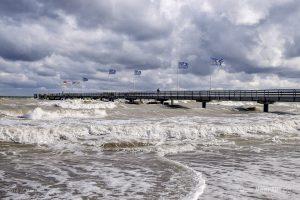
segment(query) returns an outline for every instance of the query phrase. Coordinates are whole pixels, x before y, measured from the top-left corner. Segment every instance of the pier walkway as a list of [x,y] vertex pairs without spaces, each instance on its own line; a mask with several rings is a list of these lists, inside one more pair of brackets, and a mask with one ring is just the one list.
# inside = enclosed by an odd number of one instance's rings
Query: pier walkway
[[54,100],[73,99],[77,98],[86,99],[105,99],[111,101],[118,99],[124,99],[132,102],[136,100],[140,100],[144,99],[149,100],[154,100],[162,102],[169,100],[173,103],[173,100],[195,100],[202,103],[202,107],[205,108],[207,102],[214,100],[223,101],[254,101],[260,103],[264,105],[264,112],[268,112],[269,108],[269,104],[272,104],[276,102],[300,102],[300,89],[271,89],[269,90],[214,90],[192,91],[177,91],[143,92],[110,92],[88,93],[54,93],[34,94],[34,98],[43,99]]

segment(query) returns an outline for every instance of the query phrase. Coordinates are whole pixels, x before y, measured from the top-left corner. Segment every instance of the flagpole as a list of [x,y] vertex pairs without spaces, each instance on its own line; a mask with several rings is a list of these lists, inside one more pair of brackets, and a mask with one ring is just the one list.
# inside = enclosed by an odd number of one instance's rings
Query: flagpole
[[211,88],[212,86],[212,75],[210,73],[210,86],[209,90],[213,89]]
[[64,93],[63,88],[63,83],[60,82],[60,85],[61,93]]
[[[224,60],[222,57],[221,59],[217,58],[211,58],[213,61],[213,65],[217,66],[218,67],[217,72],[221,69],[218,69],[221,67],[223,62],[224,62]],[[212,88],[212,74],[210,74],[210,91]]]
[[179,69],[188,69],[189,64],[186,62],[178,62],[177,71],[177,91],[179,91]]
[[83,80],[81,80],[82,83],[81,88],[82,92],[81,90],[82,93],[86,92],[85,89],[85,84]]
[[111,91],[111,83],[110,74],[108,74],[108,78],[109,84],[110,86],[108,87],[109,89],[110,87],[109,92]]
[[177,91],[179,91],[179,66],[177,66]]
[[135,91],[135,75],[133,75],[133,91]]
[[134,92],[136,88],[134,87],[136,87],[135,84],[136,84],[135,81],[136,81],[135,77],[137,76],[141,76],[141,70],[135,70],[133,76],[133,86]]

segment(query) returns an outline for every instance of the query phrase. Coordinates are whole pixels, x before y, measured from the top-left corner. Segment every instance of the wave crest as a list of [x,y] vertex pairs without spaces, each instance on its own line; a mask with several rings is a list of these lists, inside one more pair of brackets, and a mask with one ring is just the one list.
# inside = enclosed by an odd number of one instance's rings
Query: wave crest
[[94,109],[112,109],[116,107],[116,104],[113,102],[106,102],[93,100],[89,100],[73,99],[71,100],[67,99],[69,100],[59,101],[42,101],[38,103],[43,106],[58,107],[66,109],[83,109],[87,110]]
[[[233,136],[242,139],[246,139],[266,140],[272,142],[274,137],[276,137],[276,141],[280,140],[299,139],[300,119],[264,119],[265,121],[256,117],[252,119],[237,119],[233,122],[225,118],[211,119],[196,117],[187,119],[188,118],[174,118],[170,120],[166,120],[154,122],[125,120],[120,121],[116,120],[105,120],[99,121],[96,119],[87,123],[75,118],[69,121],[57,121],[53,122],[49,121],[33,123],[31,122],[24,122],[11,124],[2,122],[0,129],[0,140],[5,141],[12,141],[22,143],[55,145],[60,143],[67,144],[65,143],[80,145],[99,146],[103,148],[127,148],[151,145],[155,146],[168,145],[170,148],[177,147],[183,144],[192,144],[187,149],[193,149],[195,144],[214,145],[218,145],[228,141]],[[52,114],[37,108],[37,113],[29,116],[38,119],[47,117]]]
[[99,117],[101,118],[106,116],[107,115],[105,110],[99,110],[97,109],[89,111],[73,110],[45,110],[39,107],[38,107],[24,115],[20,116],[20,118],[30,119],[35,120],[49,120],[67,118],[82,118]]

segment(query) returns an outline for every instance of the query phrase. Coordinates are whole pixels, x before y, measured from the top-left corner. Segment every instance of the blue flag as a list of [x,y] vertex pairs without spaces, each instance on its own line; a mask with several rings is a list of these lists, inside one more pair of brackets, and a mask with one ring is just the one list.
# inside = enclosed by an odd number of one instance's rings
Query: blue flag
[[221,66],[224,61],[224,59],[220,59],[218,60],[219,66]]
[[88,78],[83,77],[82,80],[83,81],[85,82],[88,81]]
[[179,62],[178,64],[178,68],[181,69],[188,69],[189,65],[187,62]]
[[224,61],[224,60],[222,57],[221,59],[217,58],[211,57],[212,62],[213,60],[213,65],[220,66],[222,66],[222,64]]
[[116,74],[116,70],[114,69],[109,69],[109,74]]
[[134,75],[141,75],[142,71],[141,73],[141,70],[135,70],[134,73]]
[[72,85],[79,86],[80,86],[81,82],[79,81],[74,81],[73,80]]

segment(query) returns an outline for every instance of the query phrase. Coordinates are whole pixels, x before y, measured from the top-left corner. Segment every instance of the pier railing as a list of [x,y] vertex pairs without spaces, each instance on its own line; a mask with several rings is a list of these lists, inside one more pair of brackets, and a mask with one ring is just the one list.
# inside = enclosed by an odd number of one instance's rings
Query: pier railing
[[146,92],[111,92],[89,93],[53,93],[35,94],[35,98],[44,99],[54,100],[74,98],[108,99],[110,100],[119,99],[125,99],[129,100],[142,99],[167,100],[194,100],[206,102],[213,100],[232,101],[246,101],[269,102],[300,102],[300,89],[273,89],[269,90],[214,90],[192,91],[166,91],[152,92],[154,91]]

